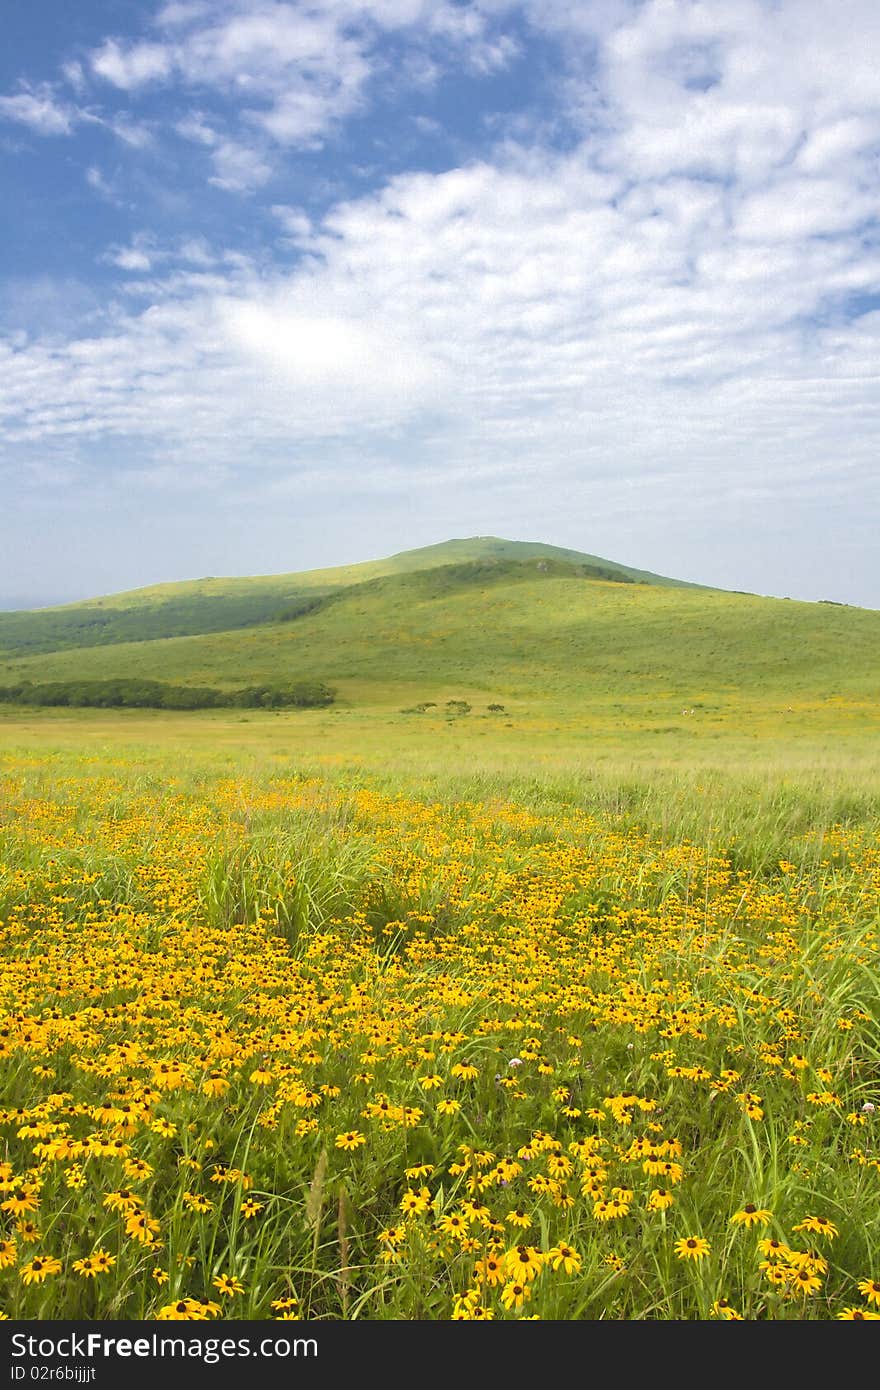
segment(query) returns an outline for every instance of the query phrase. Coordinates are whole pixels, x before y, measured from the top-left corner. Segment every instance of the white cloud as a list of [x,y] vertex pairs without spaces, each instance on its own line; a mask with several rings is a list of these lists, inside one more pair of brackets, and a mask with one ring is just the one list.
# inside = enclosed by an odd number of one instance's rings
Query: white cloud
[[[840,413],[812,415],[817,379],[845,401],[851,432],[867,429],[873,416],[871,348],[877,329],[804,331],[804,323],[829,296],[856,294],[880,283],[880,265],[863,257],[847,235],[821,240],[795,221],[767,247],[728,226],[728,190],[683,179],[627,192],[621,179],[591,170],[580,152],[546,159],[540,173],[526,154],[502,168],[485,162],[443,175],[402,175],[376,196],[340,205],[311,239],[295,210],[276,209],[280,222],[293,219],[308,257],[294,274],[261,282],[247,268],[219,281],[174,282],[172,298],[141,315],[117,319],[105,336],[39,357],[38,380],[63,383],[64,411],[35,386],[15,397],[21,434],[136,432],[192,457],[221,437],[245,453],[262,443],[264,458],[298,440],[409,428],[430,415],[432,449],[452,446],[474,472],[527,465],[555,477],[623,455],[637,474],[711,455],[722,480],[766,471],[769,449],[780,480],[804,465],[803,431],[819,459],[839,451]],[[856,461],[871,454],[870,429],[854,449]]]
[[[876,138],[876,117],[880,111],[874,56],[880,36],[880,11],[871,0],[839,0],[832,15],[820,0],[654,0],[641,5],[618,5],[596,11],[601,22],[595,27],[600,78],[589,100],[582,83],[572,88],[587,123],[600,119],[605,127],[605,156],[625,164],[635,176],[652,177],[675,170],[729,175],[757,184],[793,158],[803,143],[825,126],[836,128],[836,142]],[[535,23],[554,22],[561,31],[591,30],[592,6],[545,12],[536,0],[530,8]],[[569,57],[576,63],[577,47],[569,45]]]
[[177,123],[176,130],[184,138],[210,148],[219,143],[219,136],[202,113],[194,111],[188,114],[184,119]]
[[88,185],[91,189],[109,202],[118,203],[118,198],[111,184],[100,169],[95,165],[87,167],[85,174],[85,178]]
[[[262,468],[289,486],[293,458],[310,450],[339,485],[371,486],[364,459],[374,460],[373,486],[425,474],[567,498],[566,506],[634,508],[634,490],[677,517],[769,494],[866,496],[876,474],[879,313],[862,313],[880,291],[877,180],[880,98],[856,34],[879,33],[873,5],[843,0],[832,14],[813,0],[667,0],[575,6],[533,0],[520,13],[566,45],[568,117],[583,126],[566,154],[547,144],[504,144],[453,170],[402,173],[368,196],[338,201],[321,222],[299,206],[278,202],[270,209],[282,234],[300,253],[290,269],[222,253],[197,240],[167,248],[138,239],[111,252],[119,269],[156,276],[134,287],[149,303],[143,312],[109,311],[104,328],[59,341],[10,344],[0,371],[0,407],[7,450],[66,441],[85,451],[95,440],[139,441],[126,455],[161,469],[170,457],[197,473],[209,459],[234,469]],[[306,146],[365,99],[374,63],[373,31],[412,26],[414,53],[434,42],[473,46],[472,64],[487,63],[510,5],[498,0],[454,7],[427,0],[320,1],[304,12],[287,5],[166,5],[163,80],[231,93],[243,118],[236,128],[200,107],[177,125],[181,135],[206,149],[218,185],[239,192],[266,184],[272,172],[271,142]],[[131,82],[146,81],[143,54],[115,46],[111,59]]]
[[873,155],[875,161],[880,148],[880,111],[869,115],[847,116],[817,124],[807,135],[795,161],[797,168],[807,174],[831,174],[844,161],[851,165],[851,161]]
[[96,75],[116,87],[130,91],[164,78],[170,74],[173,64],[172,54],[165,45],[154,43],[139,43],[123,48],[117,40],[109,39],[91,57],[91,68]]
[[78,60],[73,59],[62,64],[61,71],[64,78],[74,89],[78,95],[82,95],[86,90],[87,82],[82,63]]
[[[308,148],[320,143],[337,124],[364,106],[370,81],[384,68],[380,41],[389,34],[404,34],[416,50],[439,43],[453,49],[459,62],[482,74],[507,66],[519,52],[519,43],[509,35],[494,31],[481,5],[462,6],[450,0],[314,0],[307,6],[270,0],[231,0],[214,6],[198,4],[168,4],[156,15],[157,40],[127,44],[108,38],[91,56],[92,73],[119,88],[133,93],[152,83],[174,83],[183,89],[212,90],[235,102],[240,121],[258,128],[277,145]],[[177,128],[189,138],[199,139],[196,114]],[[440,71],[425,52],[421,55],[434,74]],[[410,52],[406,60],[411,64],[417,54]],[[227,186],[240,188],[235,179]]]
[[880,215],[880,189],[862,193],[837,177],[807,179],[797,178],[781,179],[770,188],[751,195],[742,201],[738,227],[739,235],[748,240],[776,242],[846,232]]
[[306,243],[313,234],[314,228],[312,220],[303,209],[284,205],[273,205],[271,209],[272,215],[279,221],[287,239],[292,245],[300,245]]
[[153,237],[146,233],[136,234],[129,246],[115,246],[110,248],[103,258],[108,263],[116,266],[120,269],[127,272],[143,273],[151,270],[158,259],[162,259],[156,249]]
[[207,243],[203,238],[194,237],[185,240],[180,246],[177,253],[181,259],[194,265],[205,267],[216,264],[217,259],[213,254]]
[[212,161],[215,172],[208,182],[228,191],[241,193],[251,191],[262,186],[272,177],[272,166],[253,146],[230,140],[220,140],[212,150]]
[[44,84],[34,88],[26,87],[21,91],[12,95],[0,96],[0,118],[22,124],[41,135],[69,135],[73,127],[73,113],[66,107],[58,102],[50,86]]
[[205,0],[180,0],[180,3],[168,3],[161,7],[157,16],[157,23],[163,26],[172,27],[176,25],[184,25],[207,16],[211,14],[211,5]]
[[309,411],[313,411],[317,396],[327,403],[329,417],[336,414],[338,397],[344,393],[347,414],[357,402],[362,410],[370,414],[379,402],[397,417],[405,417],[413,407],[438,398],[446,374],[437,360],[432,360],[424,345],[397,325],[328,314],[312,296],[296,290],[286,295],[221,301],[217,308],[228,340],[268,373],[268,377],[282,392],[290,389],[297,393],[291,403],[294,411],[303,408],[299,395],[307,397]]
[[145,272],[151,270],[152,260],[148,252],[135,248],[123,248],[109,258],[111,262],[121,269],[127,271]]
[[122,143],[134,149],[140,150],[150,147],[154,142],[154,135],[152,129],[144,123],[136,121],[124,115],[117,115],[107,119],[104,123]]

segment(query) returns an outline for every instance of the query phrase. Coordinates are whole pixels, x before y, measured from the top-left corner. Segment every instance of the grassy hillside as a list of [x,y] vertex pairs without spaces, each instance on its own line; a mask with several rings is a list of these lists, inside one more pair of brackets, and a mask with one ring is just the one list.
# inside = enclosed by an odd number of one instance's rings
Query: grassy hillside
[[[121,642],[0,658],[0,682],[157,680],[227,690],[326,680],[340,696],[326,708],[94,709],[0,705],[0,988],[8,1002],[0,1103],[7,1110],[12,1215],[4,1232],[0,1303],[13,1319],[301,1315],[307,1320],[542,1316],[546,1319],[861,1319],[876,1315],[880,1246],[870,1113],[877,1096],[880,755],[880,613],[653,583],[567,553],[449,553],[442,564],[413,564],[273,593],[274,608],[246,628]],[[122,623],[164,614],[120,595],[105,610]],[[107,1144],[89,1146],[97,1115]]]
[[806,706],[846,707],[875,718],[880,702],[880,612],[711,591],[596,580],[582,569],[549,562],[539,571],[531,561],[488,570],[464,565],[379,579],[338,593],[332,600],[295,619],[228,632],[99,647],[0,661],[0,683],[136,677],[223,688],[315,678],[337,687],[342,703],[402,708],[419,702],[466,698],[485,702],[514,700],[533,710],[551,706],[577,711],[681,717],[683,707],[704,721],[732,707],[773,708],[781,714]]
[[47,610],[0,614],[0,653],[23,655],[241,629],[309,609],[322,598],[385,577],[433,571],[441,567],[462,566],[492,567],[501,574],[506,566],[527,563],[587,570],[597,577],[677,587],[679,582],[575,551],[547,545],[484,537],[453,541],[401,553],[382,560],[324,570],[243,578],[207,578],[181,583],[163,584]]

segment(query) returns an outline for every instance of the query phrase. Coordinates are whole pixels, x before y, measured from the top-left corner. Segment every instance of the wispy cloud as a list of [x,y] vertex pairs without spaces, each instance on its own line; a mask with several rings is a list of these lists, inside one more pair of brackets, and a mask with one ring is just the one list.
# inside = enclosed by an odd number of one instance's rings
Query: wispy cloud
[[129,91],[137,90],[149,83],[161,80],[169,76],[174,65],[172,52],[164,44],[140,43],[124,47],[114,40],[110,39],[91,55],[91,68],[93,73],[116,87]]
[[[456,58],[478,73],[494,72],[508,65],[521,49],[516,39],[493,30],[488,13],[479,5],[464,7],[446,0],[316,0],[307,7],[264,0],[229,0],[216,6],[167,5],[155,20],[160,39],[126,44],[110,38],[90,54],[92,74],[133,95],[150,84],[175,84],[179,90],[213,91],[235,99],[241,128],[226,154],[227,163],[244,144],[241,131],[249,127],[280,147],[312,147],[365,104],[369,82],[386,67],[379,48],[384,35],[403,34],[415,47],[442,44],[455,50]],[[214,181],[237,191],[248,185],[238,177],[225,178],[220,171]],[[193,113],[177,128],[196,131],[199,117]]]
[[[213,188],[254,197],[250,236],[204,234],[198,223],[170,238],[138,222],[127,238],[115,231],[102,253],[126,291],[67,337],[9,339],[0,366],[1,457],[13,468],[29,450],[64,448],[68,467],[98,443],[124,437],[126,466],[144,475],[171,460],[198,488],[209,459],[235,477],[258,471],[272,489],[291,490],[315,462],[341,487],[386,490],[406,479],[455,478],[457,488],[499,488],[525,508],[529,489],[623,516],[639,495],[667,519],[762,507],[767,499],[864,499],[876,472],[880,315],[880,100],[871,58],[880,27],[874,0],[840,0],[832,11],[815,0],[602,0],[578,7],[555,0],[318,0],[309,4],[167,3],[145,37],[96,42],[85,70],[90,96],[112,87],[131,107],[99,115],[177,142]],[[543,89],[539,110],[511,103],[511,116],[482,121],[470,156],[438,166],[443,123],[414,103],[405,108],[407,128],[425,139],[423,166],[375,175],[362,196],[351,171],[321,164],[321,176],[340,190],[320,205],[296,161],[369,112],[380,73],[422,63],[428,89],[465,69],[492,82],[534,44],[553,48],[559,81]],[[30,88],[0,101],[0,113],[50,135],[52,122],[75,119],[53,88]],[[168,94],[162,116],[136,114],[148,89]],[[115,194],[96,163],[87,174],[97,193]],[[294,171],[288,190],[272,182],[281,167]]]
[[25,84],[20,91],[9,95],[0,96],[0,120],[7,120],[26,126],[40,135],[51,136],[70,135],[74,122],[71,110],[57,99],[57,95],[49,84],[42,84],[36,87],[30,87]]

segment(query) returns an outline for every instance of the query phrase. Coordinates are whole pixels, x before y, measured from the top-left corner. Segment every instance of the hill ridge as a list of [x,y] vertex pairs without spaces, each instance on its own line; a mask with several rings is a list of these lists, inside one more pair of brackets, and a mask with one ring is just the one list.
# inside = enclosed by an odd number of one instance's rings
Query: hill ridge
[[232,631],[313,611],[321,604],[370,583],[475,566],[494,569],[533,563],[568,574],[629,583],[635,582],[673,587],[694,587],[679,581],[580,552],[540,542],[509,541],[496,537],[473,537],[443,542],[352,565],[263,576],[214,577],[158,584],[46,609],[0,613],[0,655],[35,655],[73,649]]
[[[242,613],[240,628],[166,637],[145,630],[151,609],[121,610],[136,640],[96,643],[45,653],[0,652],[0,686],[142,680],[227,692],[262,686],[281,689],[302,681],[322,683],[338,691],[336,711],[373,709],[379,718],[404,719],[400,709],[511,707],[593,722],[600,709],[610,728],[636,710],[667,727],[711,730],[726,709],[745,737],[753,737],[753,710],[772,706],[780,719],[799,718],[798,711],[845,710],[852,727],[876,718],[879,689],[880,611],[766,598],[705,588],[636,582],[619,570],[609,578],[585,562],[578,565],[532,553],[527,560],[500,557],[483,548],[483,560],[462,560],[462,548],[436,551],[426,558],[460,561],[415,570],[407,557],[383,576],[369,567],[345,572],[348,585],[270,588],[262,616]],[[119,614],[90,612],[86,619],[114,620]]]
[[[412,569],[431,568],[463,558],[483,558],[489,555],[513,557],[511,551],[526,557],[544,555],[574,563],[596,564],[653,582],[674,587],[706,587],[698,584],[630,566],[592,554],[543,542],[511,540],[493,536],[457,538],[399,551],[373,559],[326,567],[252,575],[204,576],[192,579],[164,581],[35,610],[29,612],[52,612],[106,604],[128,598],[152,596],[163,592],[188,590],[196,586],[213,585],[233,586],[248,585],[268,586],[296,581],[311,587],[335,575],[343,582],[362,582],[343,578],[359,571],[382,570],[382,574],[369,574],[371,578]],[[423,562],[437,556],[433,564]],[[450,559],[440,558],[448,554]]]

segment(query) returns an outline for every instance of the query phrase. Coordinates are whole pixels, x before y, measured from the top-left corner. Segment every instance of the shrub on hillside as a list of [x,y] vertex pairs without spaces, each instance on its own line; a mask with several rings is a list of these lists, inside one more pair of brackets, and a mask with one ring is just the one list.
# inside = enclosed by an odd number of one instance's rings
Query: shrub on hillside
[[34,683],[26,682],[10,687],[0,687],[0,702],[45,707],[149,708],[180,710],[232,707],[237,708],[296,708],[323,707],[333,703],[336,691],[320,681],[308,680],[291,683],[283,687],[257,686],[231,691],[201,686],[181,686],[158,681],[120,678],[107,680]]

